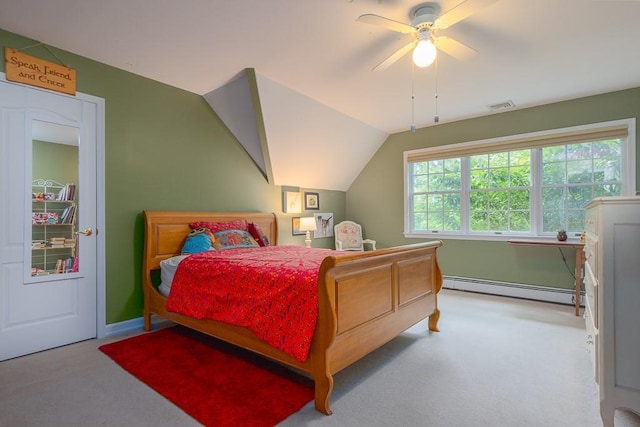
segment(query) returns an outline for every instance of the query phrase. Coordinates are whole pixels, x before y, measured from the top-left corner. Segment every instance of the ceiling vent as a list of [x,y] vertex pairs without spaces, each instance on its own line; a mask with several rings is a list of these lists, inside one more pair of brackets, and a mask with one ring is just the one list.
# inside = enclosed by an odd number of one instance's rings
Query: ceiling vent
[[492,111],[499,111],[509,109],[515,107],[515,104],[510,100],[506,101],[505,101],[490,105],[487,107]]

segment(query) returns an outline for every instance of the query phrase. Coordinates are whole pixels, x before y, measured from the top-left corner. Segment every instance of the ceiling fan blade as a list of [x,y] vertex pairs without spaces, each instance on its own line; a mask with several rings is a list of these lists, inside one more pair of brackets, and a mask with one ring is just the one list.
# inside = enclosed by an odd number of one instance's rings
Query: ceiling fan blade
[[446,36],[440,36],[435,39],[435,46],[439,49],[451,56],[459,60],[468,60],[477,54],[476,50],[456,40]]
[[411,25],[389,19],[378,15],[372,14],[365,14],[358,17],[357,20],[361,22],[374,25],[383,27],[390,30],[406,34],[416,30]]
[[444,13],[435,20],[434,24],[434,28],[441,29],[447,28],[451,26],[484,8],[498,1],[496,0],[464,0],[458,4],[458,5]]
[[386,59],[373,68],[373,71],[381,71],[385,70],[394,63],[414,48],[417,42],[414,41],[402,47]]

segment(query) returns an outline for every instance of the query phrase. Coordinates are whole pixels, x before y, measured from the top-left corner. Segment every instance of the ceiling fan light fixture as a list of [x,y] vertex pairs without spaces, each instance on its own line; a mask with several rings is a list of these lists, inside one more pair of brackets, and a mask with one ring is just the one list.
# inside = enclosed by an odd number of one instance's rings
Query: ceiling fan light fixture
[[436,57],[437,52],[435,47],[430,39],[420,39],[413,51],[413,60],[415,65],[422,68],[427,67],[433,63]]

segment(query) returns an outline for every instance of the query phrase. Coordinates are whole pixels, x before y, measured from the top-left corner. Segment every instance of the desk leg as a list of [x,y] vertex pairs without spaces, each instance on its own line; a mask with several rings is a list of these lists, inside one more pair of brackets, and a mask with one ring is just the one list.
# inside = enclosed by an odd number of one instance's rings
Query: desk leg
[[575,291],[575,315],[579,317],[580,303],[580,295],[582,276],[582,272],[584,253],[582,248],[576,247],[575,252],[575,285],[574,283]]

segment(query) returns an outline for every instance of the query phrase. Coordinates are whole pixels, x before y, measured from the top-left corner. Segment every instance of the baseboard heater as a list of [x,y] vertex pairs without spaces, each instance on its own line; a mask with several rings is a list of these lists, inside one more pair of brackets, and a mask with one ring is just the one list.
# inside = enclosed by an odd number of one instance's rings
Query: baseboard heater
[[[553,288],[533,285],[491,281],[478,279],[449,276],[443,276],[443,288],[503,296],[535,300],[570,305],[574,305],[574,291],[570,289]],[[143,317],[133,319],[113,324],[106,325],[106,336],[110,336],[122,334],[127,332],[141,330],[143,326]],[[169,323],[167,320],[152,316],[152,329],[162,327]],[[581,304],[583,306],[584,296],[581,292]]]
[[[575,305],[575,293],[573,289],[566,289],[524,284],[520,284],[505,282],[490,281],[486,280],[460,277],[450,276],[444,276],[443,281],[443,287],[449,289],[460,290],[488,294],[549,302],[570,305]],[[584,305],[584,292],[580,293],[580,305]]]

